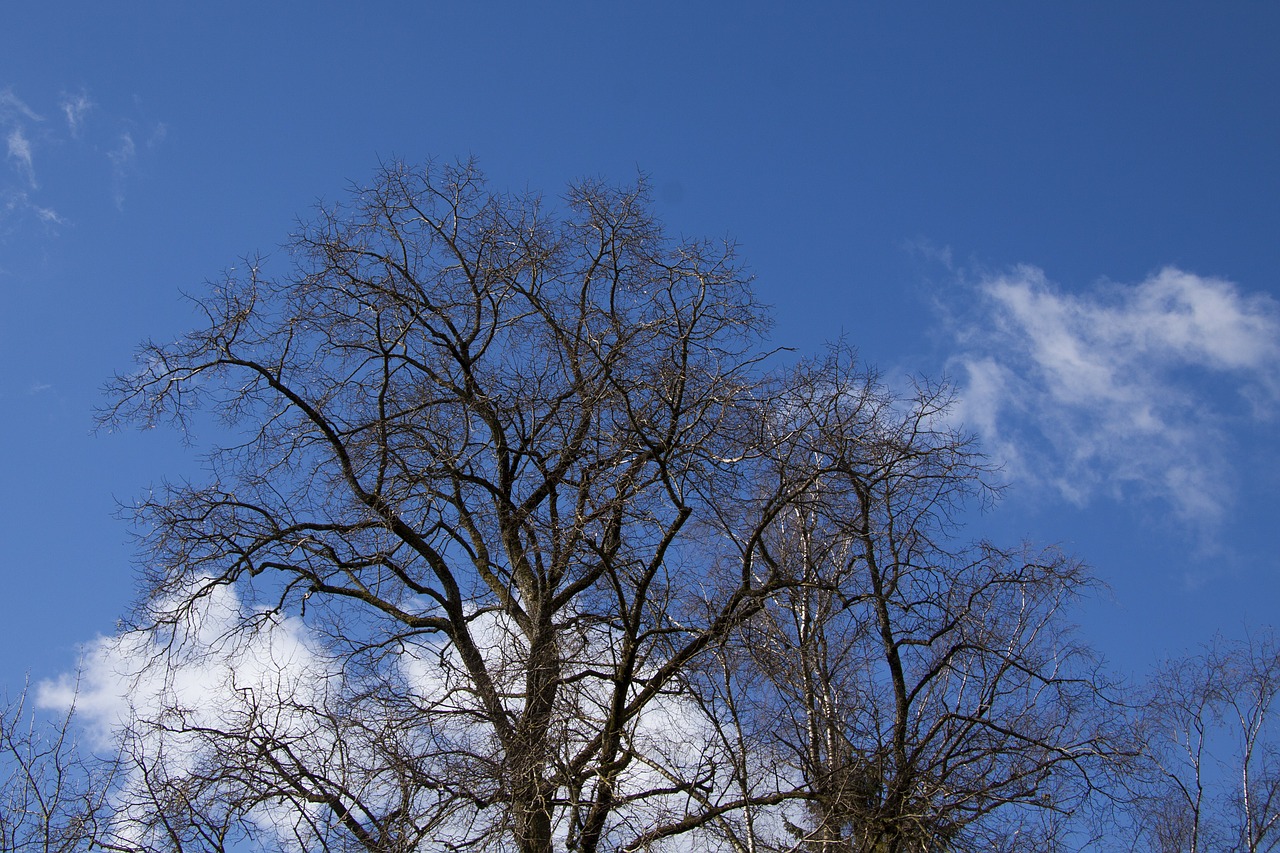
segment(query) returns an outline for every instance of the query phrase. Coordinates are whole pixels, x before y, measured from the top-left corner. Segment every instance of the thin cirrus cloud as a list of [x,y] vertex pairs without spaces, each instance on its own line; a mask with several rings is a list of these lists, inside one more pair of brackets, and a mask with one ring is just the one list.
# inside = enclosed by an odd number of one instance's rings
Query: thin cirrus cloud
[[31,196],[40,190],[36,175],[34,145],[28,128],[39,125],[44,118],[29,106],[9,88],[0,89],[0,134],[5,139],[6,159],[13,177],[0,180],[0,225],[5,225],[6,221],[33,216],[42,223],[57,225],[63,220],[55,210],[38,202]]
[[11,87],[7,87],[0,91],[0,121],[7,123],[18,117],[37,122],[42,121],[42,117],[25,103],[13,92]]
[[28,185],[33,188],[37,187],[31,143],[22,127],[14,127],[7,136],[7,156],[16,163],[16,167]]
[[112,165],[113,190],[114,200],[118,209],[123,209],[125,198],[125,188],[128,171],[137,154],[137,147],[131,133],[126,131],[120,135],[117,144],[107,155]]
[[125,199],[125,189],[127,180],[134,168],[141,150],[152,151],[162,144],[167,133],[167,126],[161,122],[154,122],[141,147],[136,140],[133,132],[126,130],[119,135],[113,148],[106,153],[112,165],[112,174],[114,198],[117,208],[123,210]]
[[73,95],[64,95],[60,102],[60,106],[67,122],[69,132],[73,138],[78,138],[84,123],[85,117],[94,105],[86,92],[82,91]]
[[1083,506],[1098,496],[1155,498],[1170,507],[1181,520],[1203,527],[1215,525],[1232,501],[1234,471],[1228,457],[1234,429],[1270,420],[1280,393],[1275,367],[1280,361],[1280,303],[1265,294],[1247,294],[1232,282],[1168,267],[1133,285],[1106,285],[1084,294],[1065,293],[1034,266],[1019,266],[1005,273],[982,278],[977,286],[979,315],[961,329],[962,352],[952,362],[964,385],[959,415],[968,428],[976,430],[1013,479],[1051,485],[1066,499]]
[[140,159],[163,143],[167,130],[163,122],[133,118],[118,114],[99,115],[100,107],[85,90],[63,94],[55,106],[66,122],[46,122],[44,116],[21,99],[10,86],[0,90],[0,137],[3,141],[7,171],[0,175],[0,238],[23,222],[37,222],[45,226],[55,226],[64,223],[64,217],[44,199],[58,190],[45,188],[37,176],[37,163],[47,173],[57,175],[63,170],[65,158],[90,158],[105,162],[109,174],[112,197],[117,209],[123,209],[129,179],[138,170]]
[[16,95],[11,88],[0,89],[0,128],[5,132],[7,151],[7,158],[18,172],[25,184],[34,189],[37,185],[35,173],[32,143],[27,133],[27,123],[40,123],[44,119]]

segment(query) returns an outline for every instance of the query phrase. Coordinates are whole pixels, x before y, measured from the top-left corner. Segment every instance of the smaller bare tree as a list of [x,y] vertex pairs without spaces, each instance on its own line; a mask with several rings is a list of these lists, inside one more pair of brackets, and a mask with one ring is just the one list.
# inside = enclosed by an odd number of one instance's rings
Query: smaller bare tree
[[1270,632],[1237,642],[1216,638],[1195,654],[1166,661],[1154,674],[1139,722],[1146,760],[1144,771],[1133,779],[1138,789],[1134,804],[1136,848],[1167,853],[1174,851],[1246,851],[1256,853],[1280,849],[1280,686],[1280,641]]
[[114,765],[82,750],[74,735],[74,707],[52,719],[43,719],[29,708],[27,689],[15,700],[8,702],[0,712],[0,850],[18,853],[71,853],[92,849],[105,813],[106,798]]
[[951,398],[945,386],[925,384],[909,395],[896,394],[840,351],[800,369],[791,415],[794,455],[810,458],[818,471],[804,499],[793,503],[763,539],[760,561],[791,580],[735,640],[742,642],[724,689],[758,743],[772,751],[806,795],[808,815],[789,817],[796,850],[890,853],[943,850],[1047,850],[1117,753],[1119,738],[1109,728],[1106,683],[1091,652],[1072,639],[1063,611],[1093,582],[1081,563],[1055,550],[1006,549],[959,540],[959,511],[987,493],[985,460],[945,417]]

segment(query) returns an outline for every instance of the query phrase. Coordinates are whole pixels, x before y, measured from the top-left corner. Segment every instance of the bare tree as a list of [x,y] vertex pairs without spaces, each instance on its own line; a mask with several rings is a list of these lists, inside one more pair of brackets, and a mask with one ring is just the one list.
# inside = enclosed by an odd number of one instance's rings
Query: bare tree
[[[338,832],[372,850],[409,848],[428,830],[454,846],[512,843],[526,851],[623,845],[630,827],[614,815],[661,799],[656,813],[691,819],[684,801],[700,780],[638,773],[632,739],[645,709],[679,703],[681,675],[689,663],[753,612],[780,581],[754,562],[761,534],[803,486],[782,477],[763,493],[752,473],[771,452],[753,365],[765,320],[732,260],[731,246],[666,239],[647,210],[644,187],[619,190],[588,182],[569,190],[566,219],[549,213],[539,199],[488,192],[473,165],[415,170],[393,165],[346,207],[331,208],[293,240],[297,269],[274,280],[252,262],[200,302],[209,324],[171,345],[146,345],[137,372],[118,377],[106,422],[174,420],[185,425],[195,406],[206,403],[247,437],[210,455],[211,483],[171,486],[137,506],[148,536],[146,602],[137,624],[168,632],[175,649],[199,604],[221,587],[234,584],[246,605],[239,633],[260,629],[283,614],[303,615],[343,674],[333,706],[315,710],[333,730],[377,712],[401,723],[402,747],[414,760],[365,793],[328,768],[328,744],[297,750],[286,737],[258,735],[260,706],[203,734],[252,753],[252,766],[219,781],[256,793],[223,802],[308,802],[308,844]],[[710,599],[698,592],[711,566],[725,582]],[[403,834],[405,808],[431,818]],[[161,732],[182,716],[170,711],[151,722]],[[736,506],[731,529],[721,509]]]
[[107,811],[106,800],[114,764],[82,751],[74,736],[73,709],[54,719],[44,719],[29,709],[25,689],[18,699],[8,703],[0,713],[0,850],[16,853],[71,853],[90,850]]
[[253,260],[198,302],[208,323],[172,344],[146,344],[137,371],[116,378],[103,424],[190,423],[208,405],[239,438],[209,453],[209,483],[168,485],[139,502],[145,584],[133,634],[121,639],[121,654],[140,662],[111,844],[121,850],[222,850],[235,841],[319,850],[655,850],[671,840],[736,850],[841,842],[869,850],[916,850],[999,836],[987,816],[1023,805],[1049,813],[1070,809],[1102,744],[1085,719],[1094,682],[1080,672],[1082,651],[1055,637],[1057,608],[1086,581],[1075,561],[948,545],[949,511],[980,484],[981,460],[942,421],[947,396],[936,388],[899,402],[841,357],[772,372],[761,367],[766,320],[726,244],[668,239],[648,211],[645,188],[576,184],[557,215],[538,198],[490,192],[473,164],[415,169],[392,164],[346,205],[325,209],[291,241],[294,269],[274,278]]
[[945,417],[951,399],[945,386],[923,385],[907,396],[895,394],[838,348],[827,359],[802,367],[787,421],[788,443],[818,471],[805,495],[790,504],[762,539],[760,561],[790,580],[736,636],[727,672],[751,685],[737,690],[738,720],[752,701],[754,737],[783,761],[807,792],[808,815],[790,822],[795,848],[825,851],[1043,850],[1090,793],[1120,748],[1119,727],[1107,728],[1106,684],[1091,653],[1073,640],[1062,613],[1092,582],[1080,563],[1057,552],[1006,551],[988,543],[958,544],[957,514],[988,492],[983,459]]
[[1147,763],[1131,782],[1137,786],[1134,813],[1137,848],[1158,851],[1247,851],[1251,853],[1280,849],[1280,734],[1277,701],[1280,696],[1280,646],[1271,633],[1236,642],[1217,638],[1192,655],[1168,660],[1154,673],[1139,722]]

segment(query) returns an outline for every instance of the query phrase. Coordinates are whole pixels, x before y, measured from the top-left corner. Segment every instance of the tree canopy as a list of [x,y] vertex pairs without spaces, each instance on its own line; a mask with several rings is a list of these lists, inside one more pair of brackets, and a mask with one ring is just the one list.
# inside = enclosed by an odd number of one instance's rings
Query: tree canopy
[[208,453],[208,480],[154,489],[135,506],[144,541],[141,603],[116,651],[134,663],[134,704],[123,730],[109,818],[97,823],[93,843],[114,850],[228,850],[245,841],[267,849],[403,851],[508,849],[585,851],[663,849],[917,851],[1047,848],[1118,749],[1094,659],[1063,622],[1064,609],[1092,582],[1082,564],[1061,552],[964,541],[961,512],[990,495],[986,462],[949,415],[950,388],[924,380],[897,392],[840,343],[802,359],[768,349],[768,318],[728,243],[670,238],[654,218],[645,186],[578,182],[557,202],[491,190],[474,164],[389,165],[342,204],[324,208],[290,240],[291,268],[252,259],[198,299],[206,323],[173,343],[146,343],[137,370],[116,377],[103,425],[187,423],[202,408],[223,417],[234,440]]

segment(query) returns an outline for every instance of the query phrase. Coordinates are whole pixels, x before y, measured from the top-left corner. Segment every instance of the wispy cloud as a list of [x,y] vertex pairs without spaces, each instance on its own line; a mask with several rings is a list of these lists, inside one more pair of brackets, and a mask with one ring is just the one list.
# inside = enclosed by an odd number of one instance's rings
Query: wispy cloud
[[16,161],[18,170],[29,185],[33,188],[37,186],[35,174],[31,144],[22,127],[15,127],[9,132],[7,139],[8,157]]
[[11,88],[0,89],[0,132],[5,132],[7,148],[7,158],[15,162],[15,167],[27,185],[33,188],[37,186],[34,167],[34,160],[32,144],[26,130],[26,122],[37,123],[43,121],[42,117],[14,94]]
[[116,169],[124,169],[136,156],[137,147],[130,132],[125,132],[120,135],[117,146],[108,153],[109,158]]
[[[87,90],[64,91],[55,105],[63,120],[50,122],[15,93],[11,86],[0,89],[0,144],[5,152],[4,165],[0,170],[0,241],[6,242],[15,234],[34,225],[47,233],[55,233],[67,220],[61,212],[75,200],[85,184],[68,185],[62,178],[73,170],[64,168],[67,158],[90,158],[93,168],[107,173],[114,206],[123,211],[128,182],[140,169],[140,163],[164,144],[168,129],[165,124],[145,115],[139,98],[133,100],[132,114],[115,113],[96,102]],[[48,198],[58,197],[58,204],[50,204]]]
[[931,263],[937,264],[951,272],[955,272],[955,263],[952,248],[946,245],[939,245],[925,237],[919,237],[901,242],[900,247],[906,252],[914,255]]
[[118,209],[123,209],[125,198],[125,182],[129,169],[137,154],[137,146],[131,133],[126,131],[119,136],[117,145],[107,153],[112,166],[112,172],[115,203]]
[[27,127],[43,122],[43,117],[16,95],[11,88],[0,89],[0,135],[4,136],[7,162],[17,177],[0,181],[0,239],[4,238],[11,225],[33,216],[45,226],[61,224],[62,219],[53,209],[34,202],[30,195],[39,189],[36,173],[34,146]]
[[82,127],[85,116],[94,105],[86,92],[82,91],[73,95],[64,95],[60,102],[60,106],[65,116],[70,134],[74,138],[78,138]]
[[1004,274],[985,277],[978,285],[979,315],[961,329],[962,352],[952,364],[964,385],[961,416],[1016,478],[1050,483],[1065,497],[1082,505],[1100,493],[1118,496],[1135,493],[1165,501],[1183,521],[1213,525],[1231,502],[1233,474],[1227,451],[1232,422],[1267,418],[1280,400],[1280,304],[1265,294],[1245,294],[1232,282],[1167,268],[1134,285],[1106,285],[1084,294],[1065,293],[1035,267],[1020,266]]
[[54,209],[33,202],[29,191],[0,188],[0,241],[4,239],[6,220],[20,220],[33,215],[43,226],[57,226],[65,223],[64,218]]
[[9,122],[17,118],[23,118],[36,122],[43,121],[42,116],[35,112],[24,102],[14,94],[10,86],[0,91],[0,121]]
[[155,122],[147,139],[147,146],[148,150],[153,150],[159,147],[164,141],[167,136],[168,130],[168,126],[162,122]]

